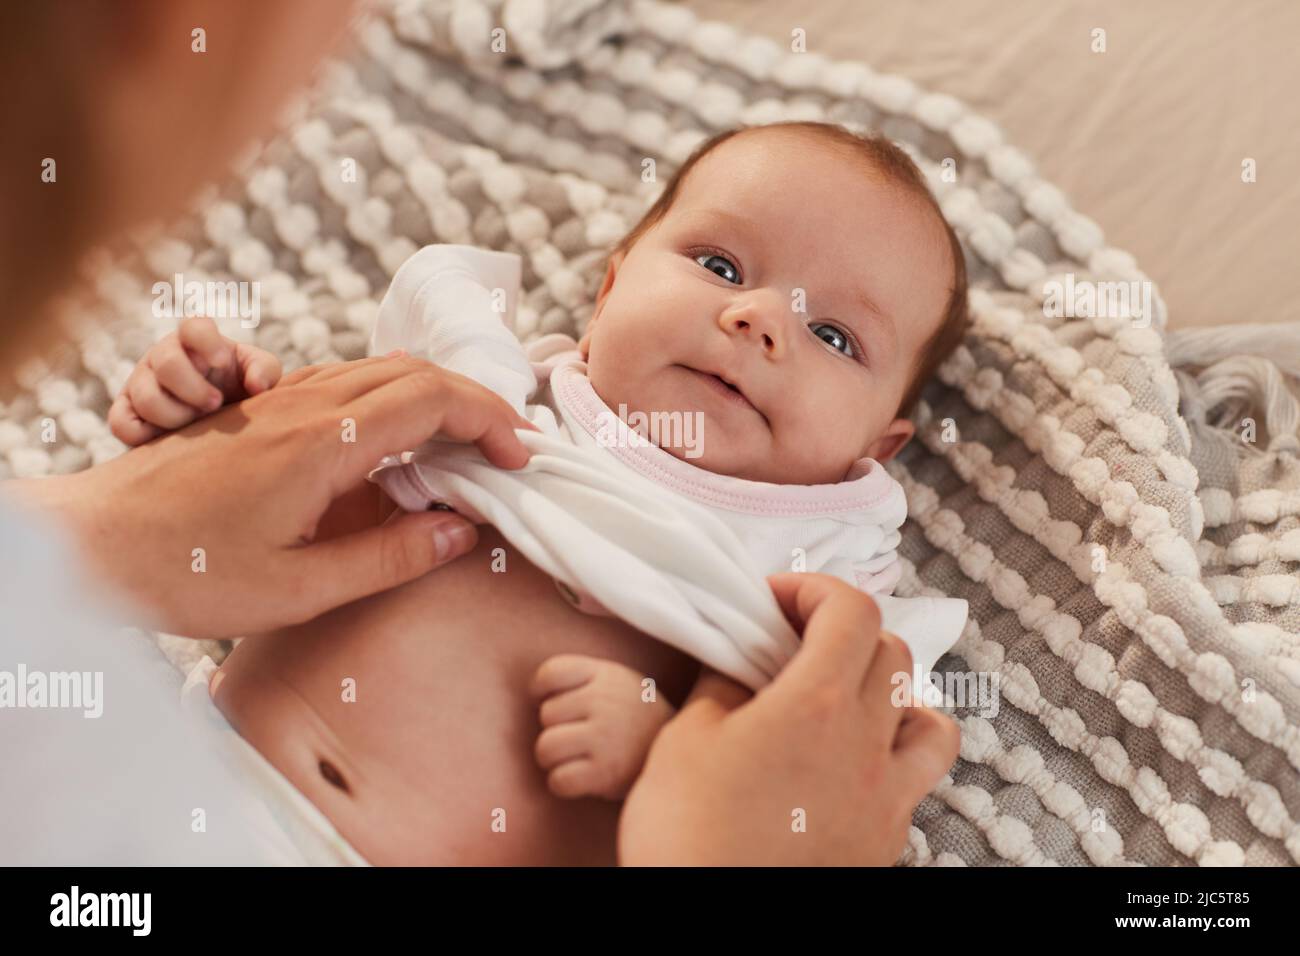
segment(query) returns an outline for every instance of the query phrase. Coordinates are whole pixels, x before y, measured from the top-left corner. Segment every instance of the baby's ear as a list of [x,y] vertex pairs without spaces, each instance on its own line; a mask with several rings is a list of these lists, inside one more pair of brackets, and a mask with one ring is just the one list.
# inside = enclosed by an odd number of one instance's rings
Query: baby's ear
[[612,289],[615,281],[617,271],[625,257],[626,253],[620,249],[612,253],[607,263],[606,272],[596,299],[594,311],[578,343],[579,350],[585,358],[589,353],[589,347],[594,325],[600,316],[609,293]]
[[614,286],[616,275],[626,255],[623,250],[619,249],[613,252],[607,261],[607,266],[600,290],[597,295],[595,312],[592,318],[593,323],[598,316],[608,295]]
[[873,459],[883,464],[899,453],[915,433],[915,426],[911,420],[904,418],[896,418],[890,424],[885,431],[868,445],[865,456]]

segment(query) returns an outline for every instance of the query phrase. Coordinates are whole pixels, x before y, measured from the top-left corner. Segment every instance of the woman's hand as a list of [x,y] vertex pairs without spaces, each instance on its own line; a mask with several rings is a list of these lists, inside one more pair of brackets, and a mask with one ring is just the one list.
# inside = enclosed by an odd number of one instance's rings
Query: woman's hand
[[784,613],[803,634],[803,646],[773,682],[755,695],[712,671],[702,676],[682,710],[658,735],[641,774],[625,802],[619,825],[619,862],[628,865],[891,865],[904,847],[913,810],[945,774],[957,756],[960,738],[955,722],[935,710],[892,703],[898,675],[911,675],[911,653],[897,637],[881,630],[878,607],[869,596],[832,577],[789,572],[768,578]]
[[278,386],[85,472],[18,484],[17,496],[66,520],[94,569],[139,605],[155,613],[154,623],[166,630],[195,637],[227,637],[300,622],[355,599],[402,584],[473,548],[477,534],[466,520],[446,512],[413,513],[356,533],[313,543],[319,521],[334,500],[359,483],[384,455],[411,448],[432,437],[474,443],[498,467],[521,468],[530,456],[513,429],[533,428],[498,396],[473,381],[407,355],[304,368],[289,375]]

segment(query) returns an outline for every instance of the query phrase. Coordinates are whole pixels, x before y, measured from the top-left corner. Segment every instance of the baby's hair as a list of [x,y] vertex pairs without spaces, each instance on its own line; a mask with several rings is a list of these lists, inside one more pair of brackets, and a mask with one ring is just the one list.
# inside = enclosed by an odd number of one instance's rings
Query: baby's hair
[[964,337],[969,326],[966,263],[959,239],[943,215],[920,170],[907,154],[887,138],[877,134],[860,135],[838,124],[807,121],[790,121],[754,126],[739,126],[717,134],[700,144],[676,171],[660,195],[639,221],[618,243],[611,254],[627,253],[637,241],[665,217],[675,200],[686,177],[697,162],[723,142],[744,131],[781,129],[810,134],[833,144],[846,147],[893,183],[908,192],[932,212],[945,231],[954,265],[951,287],[939,328],[923,345],[910,383],[895,415],[910,417],[925,385]]

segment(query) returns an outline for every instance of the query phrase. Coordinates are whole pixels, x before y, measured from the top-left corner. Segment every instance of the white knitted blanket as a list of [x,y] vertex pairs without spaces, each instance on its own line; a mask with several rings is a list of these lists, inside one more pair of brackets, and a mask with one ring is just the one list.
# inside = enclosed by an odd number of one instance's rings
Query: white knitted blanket
[[1300,407],[1292,391],[1300,371],[1300,326],[1246,327],[1167,335],[1158,291],[1138,321],[1103,308],[1098,318],[1055,317],[1054,298],[1097,282],[1148,282],[1147,277],[986,121],[953,97],[927,93],[908,81],[703,22],[681,7],[625,0],[426,0],[387,8],[360,26],[360,52],[331,66],[276,139],[242,165],[239,177],[201,197],[190,216],[139,235],[131,246],[95,261],[86,291],[64,304],[79,341],[25,372],[26,393],[0,411],[0,476],[72,471],[121,452],[102,422],[107,404],[142,351],[177,320],[152,315],[153,282],[232,280],[258,283],[260,325],[223,320],[226,330],[278,352],[287,366],[360,357],[387,280],[408,256],[427,242],[470,243],[522,254],[526,294],[517,311],[522,335],[575,330],[589,315],[607,254],[699,140],[732,125],[808,118],[882,130],[913,152],[968,250],[975,329],[926,392],[918,437],[890,468],[910,496],[901,594],[943,593],[969,600],[972,616],[960,644],[939,665],[950,676],[973,674],[998,696],[953,707],[964,731],[960,761],[916,813],[906,864],[1289,864],[1300,861]]

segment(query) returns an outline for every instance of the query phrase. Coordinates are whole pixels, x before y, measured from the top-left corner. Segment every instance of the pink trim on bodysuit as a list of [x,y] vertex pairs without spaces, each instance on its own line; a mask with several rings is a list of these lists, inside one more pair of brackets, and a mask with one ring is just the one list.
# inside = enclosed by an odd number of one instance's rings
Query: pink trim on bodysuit
[[596,393],[587,376],[578,351],[563,356],[547,356],[553,367],[549,381],[556,401],[591,435],[596,438],[600,414],[611,415],[620,438],[615,446],[606,449],[644,476],[676,492],[701,503],[738,512],[767,517],[829,515],[862,511],[888,504],[902,489],[877,461],[866,457],[855,462],[844,481],[832,484],[804,485],[782,485],[715,474],[685,462],[651,443],[635,441],[636,432],[614,414]]

